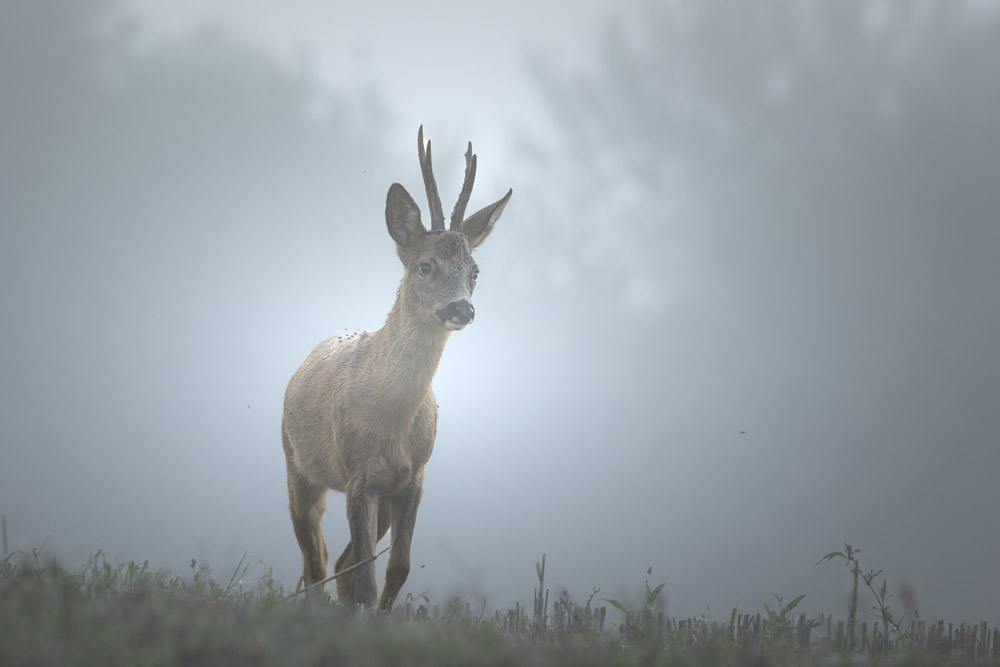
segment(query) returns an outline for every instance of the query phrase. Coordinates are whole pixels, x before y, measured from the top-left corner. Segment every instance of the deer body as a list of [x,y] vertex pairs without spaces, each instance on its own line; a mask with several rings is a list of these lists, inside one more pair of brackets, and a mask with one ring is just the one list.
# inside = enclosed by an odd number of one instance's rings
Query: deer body
[[[314,349],[288,383],[282,421],[282,438],[286,459],[292,525],[304,558],[303,576],[307,586],[326,578],[328,551],[320,527],[329,488],[346,493],[351,540],[335,564],[336,573],[373,555],[377,542],[392,525],[392,544],[379,608],[390,609],[409,572],[409,549],[422,489],[424,466],[432,453],[438,408],[430,385],[450,333],[469,324],[475,315],[471,300],[478,270],[470,252],[487,237],[512,193],[465,219],[464,212],[475,176],[476,158],[468,148],[465,182],[448,231],[443,229],[443,216],[431,168],[429,141],[425,155],[421,128],[418,138],[420,160],[431,210],[432,230],[424,228],[417,205],[402,186],[393,183],[386,198],[386,224],[405,270],[395,302],[383,327],[376,332],[347,332],[327,338]],[[373,562],[337,579],[338,596],[341,601],[373,607],[377,593]]]

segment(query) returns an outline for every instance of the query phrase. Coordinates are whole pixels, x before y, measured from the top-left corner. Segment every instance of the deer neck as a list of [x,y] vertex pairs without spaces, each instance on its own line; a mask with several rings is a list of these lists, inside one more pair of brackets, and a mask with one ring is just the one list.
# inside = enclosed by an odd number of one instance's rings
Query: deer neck
[[401,290],[387,318],[385,325],[371,336],[373,354],[369,360],[373,383],[389,410],[402,418],[412,420],[431,388],[431,383],[450,333],[448,330],[418,320],[408,310]]

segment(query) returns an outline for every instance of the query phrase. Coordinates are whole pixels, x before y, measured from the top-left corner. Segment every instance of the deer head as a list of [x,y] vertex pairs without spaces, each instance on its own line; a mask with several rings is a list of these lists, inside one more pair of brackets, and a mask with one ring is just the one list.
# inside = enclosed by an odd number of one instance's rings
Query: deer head
[[470,142],[466,154],[466,166],[463,186],[452,213],[449,229],[444,229],[444,217],[432,169],[430,140],[425,148],[421,126],[418,132],[418,154],[429,205],[431,220],[430,231],[423,225],[417,204],[401,184],[393,183],[388,190],[386,202],[386,222],[389,234],[397,244],[397,253],[404,267],[404,275],[400,289],[400,298],[403,305],[417,321],[451,330],[460,330],[473,321],[475,313],[471,300],[479,270],[471,254],[488,236],[511,196],[512,190],[499,200],[465,218],[465,211],[474,183],[477,160]]

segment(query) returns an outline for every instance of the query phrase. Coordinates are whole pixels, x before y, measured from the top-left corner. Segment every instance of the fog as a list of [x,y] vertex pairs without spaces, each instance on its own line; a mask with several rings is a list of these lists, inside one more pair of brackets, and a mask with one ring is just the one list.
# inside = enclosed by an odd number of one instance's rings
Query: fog
[[[1000,2],[673,1],[620,5],[594,0],[568,16],[555,1],[473,7],[465,3],[375,3],[343,10],[315,3],[171,3],[57,0],[0,4],[0,509],[7,517],[10,548],[76,565],[96,551],[186,572],[193,557],[226,578],[245,551],[262,560],[285,587],[295,587],[302,565],[289,518],[279,428],[284,385],[316,342],[344,328],[379,328],[403,273],[384,223],[385,190],[398,180],[425,206],[414,144],[419,124],[434,143],[435,171],[446,209],[457,194],[468,139],[480,157],[472,211],[514,189],[513,199],[477,258],[476,323],[451,337],[434,382],[441,415],[412,547],[413,568],[403,592],[439,601],[454,591],[497,608],[531,599],[535,563],[545,552],[552,591],[636,601],[649,567],[651,585],[664,582],[668,614],[720,616],[805,593],[801,610],[845,616],[851,576],[840,565],[814,563],[846,542],[860,548],[863,567],[884,570],[890,593],[911,585],[922,619],[999,620],[1000,442]],[[349,540],[343,498],[332,492],[323,526],[332,553]]]

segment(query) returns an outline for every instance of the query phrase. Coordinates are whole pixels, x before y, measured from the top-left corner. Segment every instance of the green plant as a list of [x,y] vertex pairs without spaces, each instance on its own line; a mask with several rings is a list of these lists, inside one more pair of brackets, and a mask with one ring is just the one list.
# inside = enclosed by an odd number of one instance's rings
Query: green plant
[[[618,600],[606,598],[601,598],[624,614],[624,622],[622,626],[622,634],[627,640],[648,639],[654,635],[653,608],[665,584],[663,583],[651,588],[648,581],[652,573],[652,566],[647,571],[644,583],[644,603],[641,609],[631,610]],[[659,630],[659,624],[657,624],[657,633]]]
[[824,619],[822,615],[818,618],[806,619],[803,614],[798,623],[795,621],[792,612],[806,595],[802,594],[785,604],[782,596],[773,594],[777,602],[776,609],[771,609],[767,603],[764,604],[767,617],[762,620],[762,640],[772,644],[803,644],[800,633],[805,633],[809,630],[822,624]]
[[911,636],[904,628],[903,616],[896,617],[891,610],[888,600],[894,596],[887,593],[887,583],[885,577],[882,577],[881,585],[876,588],[875,580],[884,573],[882,569],[864,571],[857,557],[860,549],[844,542],[844,551],[830,552],[818,561],[816,565],[839,558],[845,560],[845,566],[850,568],[853,576],[853,584],[849,607],[848,626],[848,641],[844,648],[852,650],[857,648],[855,627],[858,598],[859,578],[871,592],[876,602],[872,607],[882,624],[883,640],[872,646],[878,653],[898,647]]
[[[644,584],[645,589],[644,604],[643,611],[651,611],[654,604],[661,592],[665,584],[661,583],[654,588],[650,587],[648,582],[652,572],[651,566],[647,571],[647,575]],[[614,599],[602,598],[602,599],[621,611],[626,614],[633,613],[619,601]],[[591,595],[591,599],[600,590],[594,588],[594,594]]]

